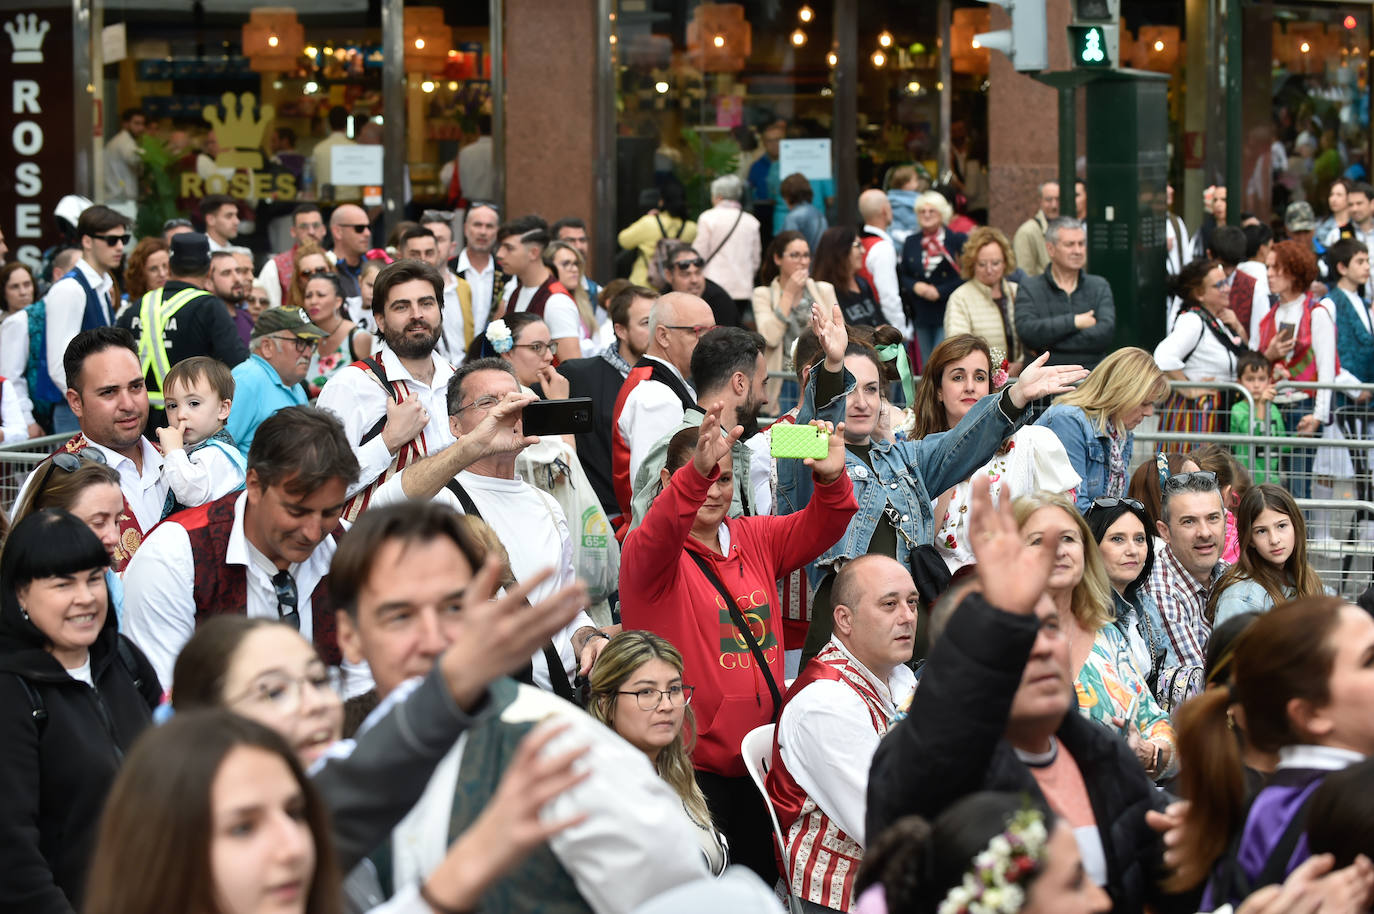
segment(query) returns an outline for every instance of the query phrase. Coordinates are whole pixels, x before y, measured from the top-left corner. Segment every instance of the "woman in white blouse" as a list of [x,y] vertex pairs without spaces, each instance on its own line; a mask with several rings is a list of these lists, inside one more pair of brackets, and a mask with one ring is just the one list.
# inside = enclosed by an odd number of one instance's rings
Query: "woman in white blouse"
[[[1174,279],[1173,292],[1183,303],[1169,334],[1154,350],[1155,361],[1166,376],[1176,380],[1201,381],[1236,381],[1236,360],[1246,350],[1247,332],[1229,305],[1229,281],[1222,266],[1214,261],[1199,258],[1185,266]],[[1174,392],[1166,402],[1161,420],[1161,429],[1167,431],[1212,433],[1218,431],[1218,415],[1224,410],[1223,395],[1220,391],[1204,389],[1182,389]]]

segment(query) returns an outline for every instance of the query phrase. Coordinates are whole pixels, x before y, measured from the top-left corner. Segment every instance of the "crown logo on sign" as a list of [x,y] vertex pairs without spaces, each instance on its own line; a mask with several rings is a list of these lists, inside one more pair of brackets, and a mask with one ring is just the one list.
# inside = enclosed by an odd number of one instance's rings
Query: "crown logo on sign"
[[263,167],[261,145],[264,131],[276,112],[274,106],[269,104],[261,106],[259,120],[253,119],[254,95],[248,92],[241,93],[237,101],[232,92],[225,92],[221,99],[224,110],[224,119],[220,117],[219,108],[213,105],[204,107],[202,115],[215,131],[221,150],[215,163],[219,168],[259,170]]
[[36,13],[25,14],[20,12],[12,22],[5,22],[4,29],[10,37],[13,48],[11,63],[43,63],[42,44],[50,26],[46,20],[40,22]]

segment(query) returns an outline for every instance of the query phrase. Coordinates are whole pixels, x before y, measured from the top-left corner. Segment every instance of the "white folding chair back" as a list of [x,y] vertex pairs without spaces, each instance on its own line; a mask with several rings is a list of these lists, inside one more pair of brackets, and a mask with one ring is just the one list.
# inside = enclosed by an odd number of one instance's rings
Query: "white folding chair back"
[[[762,796],[769,815],[781,858],[786,868],[787,856],[785,838],[778,821],[774,807],[768,794],[764,779],[771,763],[773,743],[776,725],[768,724],[754,729],[745,735],[741,743],[742,756],[752,780]],[[800,911],[799,903],[789,890],[787,898],[789,911],[795,914]],[[785,877],[782,881],[783,889],[788,889],[789,883]]]

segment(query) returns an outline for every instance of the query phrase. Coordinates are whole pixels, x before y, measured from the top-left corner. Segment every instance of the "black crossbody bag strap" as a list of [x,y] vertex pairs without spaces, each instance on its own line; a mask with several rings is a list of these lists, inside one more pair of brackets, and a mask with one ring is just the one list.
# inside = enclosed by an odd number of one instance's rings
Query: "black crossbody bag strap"
[[743,637],[756,663],[763,674],[773,702],[771,721],[776,724],[780,713],[782,702],[782,697],[762,650],[735,601],[704,557],[688,549],[687,553],[721,596],[737,629]]
[[[556,648],[550,638],[542,647],[542,652],[546,660],[552,690],[557,696],[574,703],[578,703],[573,685],[568,679],[567,674]],[[466,515],[482,519],[482,515],[470,495],[456,478],[448,481],[445,485],[454,495],[462,506]]]
[[[385,370],[379,361],[370,357],[358,360],[369,368],[386,392],[389,398],[393,400],[397,399],[394,384],[387,378]],[[386,421],[385,409],[382,416],[361,438],[360,445],[368,443],[383,431]]]

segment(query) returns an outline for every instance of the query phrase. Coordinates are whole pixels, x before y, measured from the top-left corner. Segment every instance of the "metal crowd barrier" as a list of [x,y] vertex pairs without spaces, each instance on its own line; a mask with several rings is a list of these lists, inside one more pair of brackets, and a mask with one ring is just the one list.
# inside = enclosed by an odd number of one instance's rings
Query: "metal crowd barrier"
[[70,437],[68,432],[7,444],[0,444],[0,507],[7,515],[12,508],[25,479],[33,469]]

